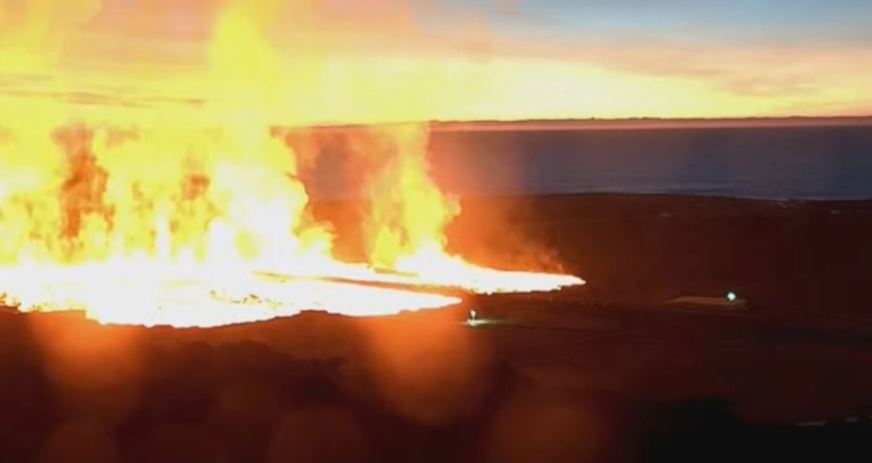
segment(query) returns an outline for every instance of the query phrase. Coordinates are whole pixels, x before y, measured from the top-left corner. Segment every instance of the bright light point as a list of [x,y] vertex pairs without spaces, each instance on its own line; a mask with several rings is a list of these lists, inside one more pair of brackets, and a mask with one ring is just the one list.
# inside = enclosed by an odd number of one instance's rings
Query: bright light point
[[735,292],[731,291],[729,291],[726,295],[727,300],[730,302],[734,302],[737,300],[737,296]]
[[475,310],[470,310],[466,324],[471,327],[475,327],[481,323],[477,318],[477,311]]

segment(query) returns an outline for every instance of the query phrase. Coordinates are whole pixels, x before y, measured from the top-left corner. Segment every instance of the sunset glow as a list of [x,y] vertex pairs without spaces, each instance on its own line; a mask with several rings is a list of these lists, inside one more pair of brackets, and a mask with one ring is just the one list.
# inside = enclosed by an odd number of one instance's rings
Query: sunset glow
[[[424,120],[493,120],[638,117],[732,117],[778,115],[858,115],[872,110],[867,76],[872,69],[872,55],[865,46],[849,43],[835,49],[830,45],[767,39],[692,45],[670,37],[633,41],[619,35],[607,41],[589,39],[581,28],[576,39],[506,25],[501,15],[462,15],[449,5],[424,7],[413,2],[208,1],[179,3],[160,0],[75,0],[58,7],[51,1],[22,2],[0,1],[0,104],[5,113],[23,104],[53,107],[65,117],[112,118],[168,117],[205,117],[200,110],[205,101],[216,96],[215,74],[231,80],[258,73],[262,85],[270,86],[267,112],[272,123],[287,125],[390,122]],[[260,49],[268,44],[274,52],[266,59],[250,51]],[[209,39],[214,36],[234,37],[233,41]],[[246,37],[248,27],[260,34]]]

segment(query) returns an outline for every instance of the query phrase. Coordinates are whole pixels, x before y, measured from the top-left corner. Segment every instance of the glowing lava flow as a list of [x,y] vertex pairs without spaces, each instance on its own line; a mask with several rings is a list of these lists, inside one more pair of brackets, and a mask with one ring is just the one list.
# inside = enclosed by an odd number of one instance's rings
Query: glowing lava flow
[[[210,269],[204,266],[162,265],[151,262],[131,262],[127,261],[80,265],[72,267],[27,265],[0,269],[0,288],[13,288],[14,292],[0,293],[0,301],[24,311],[83,310],[88,317],[102,323],[184,327],[208,327],[257,321],[296,314],[304,310],[316,310],[353,316],[370,316],[394,314],[406,310],[417,310],[443,307],[459,303],[459,298],[414,289],[418,285],[451,287],[483,292],[540,291],[584,283],[575,277],[527,272],[505,272],[468,265],[453,276],[429,279],[413,274],[378,273],[365,266],[335,264],[333,275],[283,275],[280,279],[261,272],[252,272],[241,269]],[[373,286],[366,283],[384,283],[401,284],[413,289],[397,289]]]
[[85,310],[86,316],[102,323],[147,325],[169,325],[177,327],[206,327],[257,321],[296,314],[303,310],[317,310],[354,316],[387,315],[410,309],[437,308],[457,303],[460,299],[439,295],[304,278],[273,281],[242,271],[224,271],[210,274],[206,268],[162,268],[149,264],[136,265],[128,263],[124,265],[94,264],[70,268],[22,267],[0,271],[0,287],[17,288],[17,292],[7,295],[7,303],[26,311],[63,310]]

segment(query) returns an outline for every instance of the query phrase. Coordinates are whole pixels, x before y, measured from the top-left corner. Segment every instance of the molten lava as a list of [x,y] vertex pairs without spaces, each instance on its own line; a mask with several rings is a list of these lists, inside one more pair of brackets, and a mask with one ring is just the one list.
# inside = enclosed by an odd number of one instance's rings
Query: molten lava
[[[459,213],[458,202],[440,190],[429,174],[426,124],[410,124],[375,128],[356,145],[360,155],[376,158],[363,190],[371,205],[362,227],[368,258],[366,263],[345,263],[334,258],[334,237],[329,225],[315,220],[310,214],[308,193],[301,177],[297,154],[276,129],[299,98],[295,85],[314,85],[303,55],[292,68],[278,58],[259,24],[270,16],[244,2],[230,2],[216,21],[206,56],[210,70],[198,90],[205,95],[196,112],[161,106],[130,108],[107,107],[95,112],[78,104],[0,95],[0,232],[0,303],[23,310],[83,310],[92,319],[106,323],[187,326],[214,326],[290,315],[309,309],[352,315],[377,315],[456,304],[460,299],[432,292],[437,287],[480,293],[546,291],[584,282],[569,275],[500,271],[477,266],[447,252],[444,229]],[[6,69],[24,73],[29,61]],[[31,57],[26,51],[11,56]]]

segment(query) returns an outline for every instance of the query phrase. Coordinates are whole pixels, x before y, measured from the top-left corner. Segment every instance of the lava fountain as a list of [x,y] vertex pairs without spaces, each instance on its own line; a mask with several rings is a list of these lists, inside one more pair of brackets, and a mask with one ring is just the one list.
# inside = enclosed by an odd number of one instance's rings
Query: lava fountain
[[[421,146],[398,151],[399,161],[375,177],[373,188],[384,190],[371,198],[372,209],[364,228],[371,229],[369,263],[346,263],[332,256],[333,237],[326,225],[315,222],[308,214],[306,188],[296,177],[293,152],[263,127],[259,138],[226,130],[187,127],[164,132],[162,128],[138,129],[134,135],[107,129],[56,132],[54,144],[17,137],[5,143],[2,157],[4,180],[0,208],[0,222],[6,238],[0,246],[0,289],[3,304],[26,311],[79,309],[92,319],[105,323],[187,326],[212,326],[288,316],[309,309],[351,315],[384,315],[406,310],[443,307],[461,302],[458,298],[431,292],[438,287],[477,293],[547,291],[583,283],[579,278],[565,275],[496,270],[477,266],[447,252],[443,228],[457,212],[456,202],[443,194],[429,178]],[[399,132],[422,129],[402,127]]]
[[444,229],[459,212],[458,201],[440,190],[429,174],[426,123],[378,127],[378,143],[366,142],[358,148],[385,160],[369,177],[365,191],[371,204],[364,225],[368,261],[351,263],[334,258],[331,228],[311,217],[306,186],[301,179],[297,155],[276,129],[300,95],[294,85],[313,85],[308,79],[283,77],[307,75],[311,56],[301,58],[293,68],[280,60],[258,25],[270,15],[243,2],[230,2],[216,20],[207,52],[208,70],[198,89],[203,93],[196,110],[167,107],[82,109],[73,102],[0,96],[0,231],[0,304],[24,311],[81,310],[100,323],[187,326],[213,326],[262,320],[314,310],[357,316],[393,314],[401,311],[443,307],[460,302],[459,298],[432,291],[439,287],[474,293],[547,291],[584,282],[570,275],[495,270],[478,266],[448,252]]

